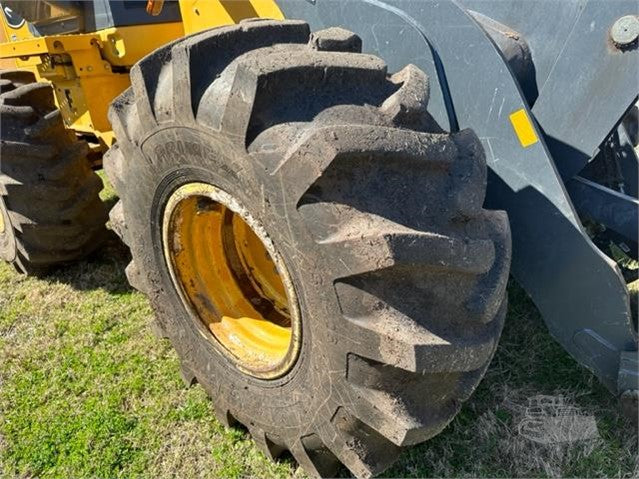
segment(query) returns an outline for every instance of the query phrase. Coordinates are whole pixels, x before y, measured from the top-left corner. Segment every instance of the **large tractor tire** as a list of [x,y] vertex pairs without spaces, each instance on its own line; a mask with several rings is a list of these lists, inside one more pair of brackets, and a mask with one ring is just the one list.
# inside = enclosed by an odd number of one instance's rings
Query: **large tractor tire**
[[104,237],[107,212],[98,195],[103,186],[101,180],[91,169],[87,156],[89,149],[86,142],[78,140],[74,134],[65,128],[60,112],[55,105],[51,86],[46,83],[37,83],[33,74],[25,71],[1,71],[0,79],[0,259],[13,264],[21,273],[36,274],[45,272],[54,266],[81,258],[96,248]]
[[119,142],[105,156],[105,168],[121,198],[110,216],[134,257],[126,272],[132,285],[149,296],[162,334],[169,338],[180,357],[186,383],[199,382],[211,396],[219,420],[226,425],[242,423],[269,458],[288,450],[311,476],[332,475],[341,463],[358,477],[367,477],[386,469],[406,446],[419,443],[439,433],[451,420],[479,382],[495,350],[506,311],[505,291],[511,254],[509,228],[506,213],[482,210],[486,180],[485,158],[479,142],[473,132],[444,133],[427,113],[428,79],[412,65],[390,76],[382,59],[361,53],[361,40],[340,28],[310,34],[306,22],[263,20],[206,31],[162,48],[139,62],[131,71],[132,87],[114,102],[109,115]]

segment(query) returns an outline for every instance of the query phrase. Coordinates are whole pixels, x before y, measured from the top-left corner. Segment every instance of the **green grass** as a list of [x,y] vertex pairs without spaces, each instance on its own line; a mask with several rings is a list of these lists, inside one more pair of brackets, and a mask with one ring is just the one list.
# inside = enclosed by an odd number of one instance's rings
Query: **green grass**
[[[178,360],[167,341],[156,340],[147,327],[153,316],[145,297],[130,289],[123,274],[129,253],[115,240],[87,261],[64,269],[45,279],[24,278],[4,264],[0,267],[0,476],[5,477],[248,477],[281,477],[304,476],[291,460],[272,464],[261,454],[242,430],[225,430],[213,417],[210,402],[199,385],[186,390],[179,377]],[[459,415],[443,433],[423,445],[408,449],[387,475],[398,477],[529,477],[552,476],[599,477],[637,477],[637,434],[618,414],[616,400],[585,370],[580,367],[549,337],[538,314],[519,287],[513,284],[509,289],[511,304],[501,345],[484,381]],[[599,438],[560,445],[537,444],[517,432],[530,397],[540,394],[563,397],[567,404],[596,419]],[[112,193],[107,191],[104,198],[112,200]]]

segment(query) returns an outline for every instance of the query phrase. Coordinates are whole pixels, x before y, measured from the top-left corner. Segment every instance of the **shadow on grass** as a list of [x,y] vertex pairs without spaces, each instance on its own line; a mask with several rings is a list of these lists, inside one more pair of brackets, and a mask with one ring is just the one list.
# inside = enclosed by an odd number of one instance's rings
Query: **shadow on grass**
[[131,259],[130,251],[110,229],[103,244],[94,252],[86,258],[78,262],[53,269],[41,279],[68,284],[78,290],[84,291],[88,290],[101,289],[115,295],[131,293],[133,289],[129,284],[125,274],[125,269]]

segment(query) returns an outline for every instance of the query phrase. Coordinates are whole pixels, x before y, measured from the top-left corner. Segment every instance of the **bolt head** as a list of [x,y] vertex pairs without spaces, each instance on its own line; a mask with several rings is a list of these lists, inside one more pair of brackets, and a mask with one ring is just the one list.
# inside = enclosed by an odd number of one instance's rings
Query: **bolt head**
[[622,48],[632,46],[639,38],[639,16],[635,15],[627,15],[620,18],[613,24],[610,35],[612,40],[618,48]]

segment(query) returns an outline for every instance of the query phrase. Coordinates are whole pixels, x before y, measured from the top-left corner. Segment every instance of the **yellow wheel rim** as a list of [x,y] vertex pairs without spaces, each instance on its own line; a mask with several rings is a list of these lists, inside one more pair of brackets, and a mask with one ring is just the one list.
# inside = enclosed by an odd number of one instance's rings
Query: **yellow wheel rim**
[[171,195],[165,207],[162,226],[164,255],[174,284],[184,304],[204,327],[202,333],[242,371],[256,377],[268,379],[280,377],[291,369],[299,353],[301,330],[298,307],[290,276],[279,253],[259,222],[253,218],[243,206],[227,193],[211,185],[200,183],[190,183],[179,188]]

